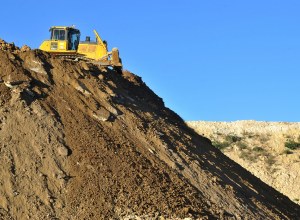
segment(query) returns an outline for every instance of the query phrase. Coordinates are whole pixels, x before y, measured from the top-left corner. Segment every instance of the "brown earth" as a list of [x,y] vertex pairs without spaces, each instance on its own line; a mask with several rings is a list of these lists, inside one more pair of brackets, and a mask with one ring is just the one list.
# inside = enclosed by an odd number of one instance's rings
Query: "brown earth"
[[127,71],[119,72],[102,69],[89,63],[69,61],[56,58],[38,50],[24,52],[11,50],[12,51],[0,51],[0,185],[0,219],[181,219],[186,218],[197,219],[296,219],[300,217],[300,207],[283,195],[267,185],[217,150],[209,140],[197,134],[187,126],[179,116],[164,106],[163,100],[156,95],[142,82],[141,78]]

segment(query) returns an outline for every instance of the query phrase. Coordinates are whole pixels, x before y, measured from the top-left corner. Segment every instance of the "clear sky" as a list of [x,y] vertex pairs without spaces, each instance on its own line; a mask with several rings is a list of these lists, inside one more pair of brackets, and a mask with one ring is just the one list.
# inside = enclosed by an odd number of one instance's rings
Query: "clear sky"
[[249,119],[267,121],[300,121],[300,0],[189,0],[142,1],[138,0],[92,1],[81,1],[3,0],[1,4],[1,14],[0,37],[9,42],[14,42],[19,46],[26,44],[33,48],[37,48],[42,41],[50,36],[48,31],[50,26],[69,25],[75,24],[81,31],[83,40],[87,34],[93,37],[92,29],[96,29],[103,39],[107,40],[109,48],[118,47],[124,64],[124,68],[142,77],[149,87],[165,101],[166,106],[173,110],[186,120],[232,121]]

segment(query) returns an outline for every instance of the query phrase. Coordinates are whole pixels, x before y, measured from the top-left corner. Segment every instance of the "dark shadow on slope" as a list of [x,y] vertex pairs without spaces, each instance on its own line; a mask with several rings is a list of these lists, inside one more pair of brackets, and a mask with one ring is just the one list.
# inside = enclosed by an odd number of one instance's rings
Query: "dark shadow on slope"
[[[255,213],[257,208],[257,202],[264,204],[279,216],[285,218],[283,214],[296,218],[300,217],[300,207],[291,201],[285,196],[263,182],[238,164],[230,159],[212,145],[210,140],[197,134],[194,130],[188,127],[180,116],[164,106],[162,99],[160,98],[142,82],[141,78],[131,73],[126,73],[121,76],[112,73],[106,75],[117,84],[116,89],[111,87],[117,95],[114,99],[115,102],[124,106],[133,112],[137,112],[141,111],[145,113],[148,112],[155,115],[159,118],[164,120],[166,124],[170,124],[174,128],[178,127],[183,133],[192,137],[192,146],[187,147],[190,153],[186,152],[191,158],[196,160],[200,163],[200,167],[206,170],[216,176],[218,183],[224,186],[229,185],[233,186],[237,197],[243,200],[243,203],[248,205],[251,210]],[[164,135],[163,139],[172,150],[176,150],[170,137]],[[181,139],[175,132],[172,136],[176,139]]]

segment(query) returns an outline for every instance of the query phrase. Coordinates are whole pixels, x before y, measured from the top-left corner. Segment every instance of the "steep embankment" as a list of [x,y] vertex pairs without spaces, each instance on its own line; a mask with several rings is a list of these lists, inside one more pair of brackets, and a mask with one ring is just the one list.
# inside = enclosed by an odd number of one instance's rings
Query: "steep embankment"
[[58,59],[40,51],[21,52],[20,51],[0,51],[0,158],[1,162],[0,175],[0,216],[4,219],[100,219],[134,217],[139,216],[145,218],[183,218],[188,217],[210,219],[290,219],[299,217],[300,209],[286,197],[262,182],[214,148],[209,140],[198,135],[192,130],[173,112],[165,107],[161,99],[152,92],[141,80],[138,76],[126,71],[120,73],[110,70],[105,70],[84,62],[75,62]]
[[229,122],[212,122],[196,121],[194,122],[188,122],[188,125],[196,130],[200,134],[210,138],[215,146],[219,147],[226,155],[244,167],[262,180],[287,196],[296,203],[300,203],[300,123],[272,122],[243,121]]

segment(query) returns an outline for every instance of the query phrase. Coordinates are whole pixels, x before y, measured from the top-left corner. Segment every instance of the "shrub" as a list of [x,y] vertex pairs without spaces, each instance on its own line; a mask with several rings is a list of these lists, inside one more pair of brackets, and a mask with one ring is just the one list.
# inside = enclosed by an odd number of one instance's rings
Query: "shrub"
[[276,161],[274,156],[270,155],[267,159],[267,161],[266,161],[269,166],[273,165]]
[[234,135],[227,135],[225,138],[226,141],[232,143],[234,143],[242,140],[242,138],[238,136]]
[[247,148],[247,145],[243,142],[238,142],[237,145],[239,148],[239,149],[243,150]]
[[264,148],[260,147],[256,146],[258,147],[254,147],[253,150],[253,151],[258,152],[263,152],[266,150]]
[[221,150],[223,150],[231,145],[229,144],[231,143],[224,141],[226,142],[213,142],[212,144],[217,148]]
[[266,142],[270,140],[270,137],[267,135],[263,134],[259,136],[259,140],[262,142]]
[[293,154],[293,152],[291,150],[287,149],[283,151],[283,153],[288,155],[289,154]]
[[253,155],[249,152],[245,151],[243,151],[242,153],[241,151],[240,157],[243,159],[248,160],[254,162],[258,161],[257,160],[257,157]]
[[251,138],[255,138],[259,136],[260,135],[251,132],[245,131],[244,130],[243,135],[244,137]]
[[298,142],[293,141],[291,140],[287,140],[285,143],[285,147],[291,149],[291,150],[295,150],[300,148],[300,143]]

